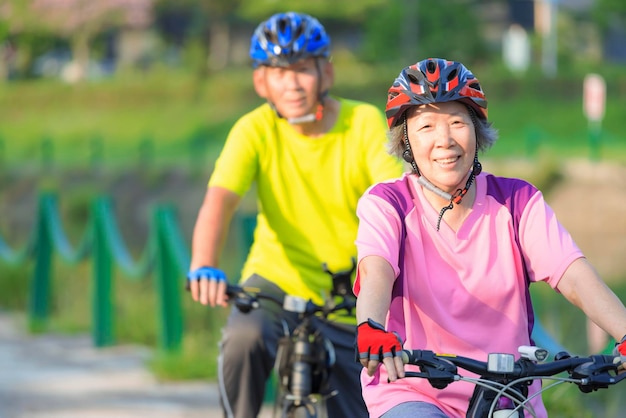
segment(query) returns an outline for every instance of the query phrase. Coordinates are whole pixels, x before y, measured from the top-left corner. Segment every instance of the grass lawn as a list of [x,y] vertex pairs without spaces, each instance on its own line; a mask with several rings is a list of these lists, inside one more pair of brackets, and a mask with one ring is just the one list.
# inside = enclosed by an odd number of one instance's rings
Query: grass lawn
[[[230,127],[238,116],[263,102],[255,94],[251,81],[251,69],[237,68],[201,79],[181,71],[155,70],[149,73],[128,73],[115,78],[69,85],[53,80],[24,81],[0,84],[0,162],[10,166],[45,162],[63,166],[80,166],[103,162],[108,165],[131,165],[146,159],[159,164],[195,164],[214,160]],[[582,111],[582,76],[548,82],[532,80],[503,80],[501,76],[486,74],[481,80],[488,97],[490,119],[499,131],[501,139],[489,153],[491,158],[508,157],[532,158],[539,152],[548,152],[558,158],[589,156],[591,152],[588,125]],[[397,73],[395,69],[358,64],[338,57],[335,94],[368,101],[383,109],[386,98],[386,90]],[[599,146],[593,148],[601,158],[626,162],[626,139],[621,128],[623,113],[620,91],[609,89],[608,101]],[[625,81],[611,80],[621,86]]]

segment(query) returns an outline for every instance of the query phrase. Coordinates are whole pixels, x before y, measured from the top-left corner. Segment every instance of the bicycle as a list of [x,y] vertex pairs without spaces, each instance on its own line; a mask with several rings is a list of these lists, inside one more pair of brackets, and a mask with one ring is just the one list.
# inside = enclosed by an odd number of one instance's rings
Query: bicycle
[[330,295],[321,306],[296,296],[286,295],[282,300],[253,288],[228,285],[226,291],[230,301],[244,314],[260,307],[259,300],[266,300],[276,304],[286,311],[298,313],[298,324],[291,333],[286,326],[286,332],[279,342],[278,350],[274,368],[277,378],[278,392],[274,407],[274,416],[284,418],[326,418],[326,399],[338,395],[338,390],[330,390],[327,386],[330,371],[335,363],[335,355],[332,343],[320,334],[313,324],[313,318],[317,316],[326,319],[333,313],[343,311],[351,314],[356,305],[356,300],[351,289],[351,278],[356,266],[356,260],[352,259],[352,269],[333,273],[324,262],[322,269],[331,276],[333,286]]
[[[419,366],[419,372],[406,371],[404,377],[413,377],[426,378],[435,389],[444,389],[447,385],[456,381],[467,381],[475,384],[475,388],[469,404],[466,417],[471,418],[497,418],[516,417],[523,418],[525,411],[535,418],[537,416],[529,404],[528,387],[535,379],[546,379],[556,381],[540,390],[534,397],[555,386],[566,382],[576,384],[582,393],[588,393],[617,384],[626,377],[626,372],[618,373],[623,369],[625,357],[606,355],[593,355],[585,357],[572,356],[566,352],[559,352],[551,362],[539,363],[547,358],[548,352],[544,349],[532,346],[523,346],[518,349],[521,356],[517,361],[512,354],[493,353],[488,355],[487,362],[451,354],[439,354],[426,350],[402,350],[403,363]],[[463,376],[458,373],[458,368],[478,374],[479,378]],[[562,372],[567,372],[568,377],[557,377]]]

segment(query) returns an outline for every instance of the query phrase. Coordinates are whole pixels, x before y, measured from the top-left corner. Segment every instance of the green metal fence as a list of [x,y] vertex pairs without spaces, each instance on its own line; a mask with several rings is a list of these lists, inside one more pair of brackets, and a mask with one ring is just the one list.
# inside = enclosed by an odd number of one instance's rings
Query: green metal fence
[[0,258],[11,265],[19,265],[30,259],[34,262],[33,276],[29,292],[28,321],[31,332],[45,329],[49,314],[52,265],[55,255],[72,264],[91,257],[92,263],[92,334],[94,345],[100,347],[114,344],[114,324],[112,275],[116,266],[132,279],[141,279],[154,274],[160,320],[159,335],[159,347],[167,351],[177,350],[181,344],[183,329],[181,302],[181,280],[189,264],[189,251],[180,231],[174,209],[167,205],[153,207],[149,236],[143,254],[135,261],[121,237],[110,199],[105,196],[96,198],[93,202],[87,226],[78,244],[73,248],[64,231],[58,208],[57,197],[51,193],[42,193],[39,198],[35,225],[25,246],[18,250],[12,249],[0,236]]
[[[168,204],[153,207],[148,240],[138,260],[134,260],[121,236],[110,198],[106,196],[97,197],[93,202],[88,221],[82,237],[76,246],[72,247],[64,231],[58,207],[57,196],[52,193],[42,193],[39,198],[35,224],[27,243],[20,250],[14,250],[0,237],[0,259],[11,265],[19,265],[32,258],[34,265],[28,309],[29,328],[34,332],[45,330],[48,318],[54,255],[70,263],[77,263],[90,257],[92,262],[92,338],[95,346],[102,347],[114,344],[114,322],[112,277],[116,266],[132,279],[142,279],[153,274],[158,303],[159,333],[159,348],[165,351],[177,351],[181,346],[183,334],[183,319],[181,303],[182,279],[185,275],[190,261],[189,251],[180,229],[174,208]],[[532,335],[536,343],[554,353],[565,350],[549,334],[537,320]],[[243,237],[243,246],[249,246],[254,226],[254,217],[242,216],[238,221]]]

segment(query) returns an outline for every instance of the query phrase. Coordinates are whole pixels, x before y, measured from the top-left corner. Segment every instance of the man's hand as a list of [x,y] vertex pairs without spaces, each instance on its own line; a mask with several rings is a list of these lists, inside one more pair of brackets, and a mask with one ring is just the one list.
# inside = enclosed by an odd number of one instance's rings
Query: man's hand
[[227,306],[226,288],[227,286],[226,274],[221,270],[213,267],[204,266],[189,272],[187,276],[188,283],[188,288],[191,292],[193,300],[204,305],[210,305],[211,307],[220,306],[224,307]]
[[357,356],[360,362],[367,370],[368,375],[372,377],[380,363],[381,357],[386,369],[390,381],[394,381],[400,378],[404,377],[404,367],[401,356],[402,350],[402,342],[399,336],[395,333],[386,331],[382,325],[370,319],[358,325],[357,330]]

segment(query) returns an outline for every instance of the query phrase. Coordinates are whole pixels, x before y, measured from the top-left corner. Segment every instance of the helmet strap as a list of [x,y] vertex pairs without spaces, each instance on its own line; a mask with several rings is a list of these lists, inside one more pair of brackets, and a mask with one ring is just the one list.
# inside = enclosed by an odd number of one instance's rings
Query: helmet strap
[[[299,117],[291,118],[285,118],[291,124],[300,124],[313,122],[321,120],[323,116],[323,105],[319,102],[315,113],[310,113]],[[279,117],[282,117],[278,112]]]
[[[454,204],[459,205],[464,197],[467,193],[471,187],[475,178],[474,169],[472,169],[469,176],[464,188],[462,189],[457,189],[452,195],[448,194],[450,198],[449,204],[441,209],[439,213],[436,229],[439,231],[442,218],[445,212],[454,208]],[[436,187],[429,182],[425,179],[426,182],[430,183],[432,187]]]
[[403,158],[406,162],[411,164],[412,168],[414,174],[416,174],[421,177],[418,167],[416,163],[413,155],[412,150],[408,137],[408,131],[406,117],[406,112],[403,116],[403,132],[405,149],[403,153]]
[[[437,226],[437,231],[439,231],[442,218],[446,211],[453,209],[453,204],[459,205],[471,187],[476,176],[482,172],[482,166],[478,159],[478,150],[476,147],[474,160],[470,174],[464,188],[462,189],[457,189],[454,194],[447,194],[449,196],[449,204],[441,209],[438,217]],[[437,187],[424,178],[424,181],[434,188]],[[429,188],[429,186],[424,186],[428,189],[437,193],[437,192]],[[440,194],[439,195],[447,199],[447,196],[445,197]],[[421,179],[424,177],[420,177],[418,181]],[[439,191],[444,192],[437,188]],[[421,181],[420,184],[424,184]]]

